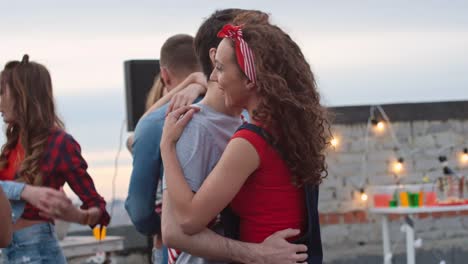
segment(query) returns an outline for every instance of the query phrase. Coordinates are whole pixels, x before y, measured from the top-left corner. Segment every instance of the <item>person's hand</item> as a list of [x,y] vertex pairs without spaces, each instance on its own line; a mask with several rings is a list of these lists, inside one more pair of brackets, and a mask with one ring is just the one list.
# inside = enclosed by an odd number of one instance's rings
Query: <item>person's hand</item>
[[190,84],[184,89],[181,91],[177,93],[172,97],[168,107],[166,113],[169,113],[180,108],[181,107],[185,106],[190,105],[195,101],[197,97],[206,92],[206,87],[200,84],[195,82]]
[[134,134],[132,134],[127,138],[126,142],[126,146],[128,150],[131,153],[129,154],[133,154],[133,148],[134,138]]
[[66,205],[66,203],[55,201],[51,201],[53,202],[46,203],[49,209],[39,212],[39,216],[46,218],[64,220],[62,221],[78,223],[78,224],[85,225],[95,226],[99,221],[102,214],[100,208],[94,207],[87,209],[80,209],[72,205],[73,204]]
[[98,224],[102,214],[101,210],[97,207],[91,207],[91,208],[83,210],[80,211],[83,211],[85,214],[85,218],[86,219],[82,220],[81,224],[86,225],[94,226],[97,224]]
[[307,246],[289,243],[286,239],[297,235],[300,233],[300,230],[294,229],[286,229],[277,232],[273,234],[267,238],[259,245],[260,249],[258,251],[260,255],[256,261],[258,260],[258,262],[253,262],[256,264],[275,264],[302,263],[306,263],[307,257]]
[[95,225],[99,220],[102,212],[96,206],[89,209],[82,210],[74,206],[70,200],[63,191],[59,191],[51,188],[26,185],[21,195],[21,198],[40,210],[39,214],[41,217],[53,219],[58,219],[69,222],[72,222],[89,225]]
[[62,207],[66,207],[72,205],[71,201],[66,195],[63,191],[56,190],[51,188],[45,187],[26,185],[21,194],[21,199],[27,202],[36,208],[46,213],[51,213],[51,206],[56,204]]
[[200,108],[193,106],[185,106],[167,114],[167,117],[166,117],[160,144],[162,149],[166,148],[164,147],[174,146],[180,137],[185,127],[191,119],[194,113],[200,111]]
[[25,189],[23,190],[22,197],[27,201],[40,210],[39,215],[42,217],[52,219],[58,219],[63,220],[69,222],[79,222],[80,217],[82,216],[80,210],[73,205],[72,201],[68,198],[63,190],[56,190],[51,188],[26,185]]

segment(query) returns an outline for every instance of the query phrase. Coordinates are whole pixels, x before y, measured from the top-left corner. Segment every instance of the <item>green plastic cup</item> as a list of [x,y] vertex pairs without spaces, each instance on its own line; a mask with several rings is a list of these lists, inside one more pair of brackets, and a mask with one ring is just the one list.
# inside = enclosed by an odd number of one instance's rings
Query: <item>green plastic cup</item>
[[419,193],[409,193],[408,196],[409,194],[409,199],[410,207],[419,207]]

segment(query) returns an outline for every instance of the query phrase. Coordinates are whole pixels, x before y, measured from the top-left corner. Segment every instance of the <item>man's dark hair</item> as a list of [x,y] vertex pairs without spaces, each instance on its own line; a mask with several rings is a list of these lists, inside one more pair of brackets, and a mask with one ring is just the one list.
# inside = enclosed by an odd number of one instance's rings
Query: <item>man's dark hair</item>
[[242,22],[249,23],[261,23],[268,20],[268,14],[256,10],[234,9],[224,9],[216,11],[202,23],[195,37],[194,43],[195,51],[204,74],[209,78],[210,75],[213,70],[213,66],[209,54],[209,50],[212,48],[217,48],[222,39],[217,37],[217,33],[221,30],[224,25],[230,23],[239,15],[245,13],[251,14],[245,17],[246,21]]

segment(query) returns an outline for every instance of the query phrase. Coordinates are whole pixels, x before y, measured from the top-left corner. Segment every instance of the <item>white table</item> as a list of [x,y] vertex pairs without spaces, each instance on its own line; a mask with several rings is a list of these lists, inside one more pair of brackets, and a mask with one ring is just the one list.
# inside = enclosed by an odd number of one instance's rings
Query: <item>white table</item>
[[116,236],[107,236],[103,241],[98,241],[92,236],[68,236],[59,242],[64,254],[66,258],[82,257],[95,255],[98,251],[109,252],[114,252],[119,251],[124,249],[124,237]]
[[415,257],[414,234],[414,221],[412,215],[420,213],[448,212],[455,211],[468,211],[468,205],[458,205],[456,206],[449,206],[413,207],[393,207],[372,208],[368,210],[372,213],[381,215],[382,230],[382,234],[384,259],[384,264],[391,264],[391,260],[392,254],[390,246],[390,240],[388,224],[388,215],[393,214],[405,215],[405,223],[403,228],[406,234],[406,242],[407,260],[407,264],[415,264]]

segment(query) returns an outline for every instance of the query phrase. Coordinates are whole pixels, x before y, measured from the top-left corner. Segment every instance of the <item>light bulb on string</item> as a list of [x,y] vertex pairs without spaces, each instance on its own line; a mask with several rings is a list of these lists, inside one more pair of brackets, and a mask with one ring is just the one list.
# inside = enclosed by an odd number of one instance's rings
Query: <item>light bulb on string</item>
[[338,146],[339,142],[339,140],[335,137],[333,137],[330,141],[331,146],[335,148]]
[[400,159],[399,157],[397,161],[393,166],[393,170],[395,173],[399,173],[403,170],[404,166],[403,167],[404,163],[404,159],[400,157]]
[[385,129],[385,122],[382,121],[375,118],[372,118],[371,121],[371,123],[376,131],[381,132],[383,132]]
[[383,131],[385,128],[385,123],[383,121],[379,121],[376,126],[377,130],[379,131]]
[[362,201],[366,201],[368,200],[368,196],[365,192],[363,188],[361,188],[360,191],[360,197]]
[[468,148],[464,148],[463,150],[463,154],[462,152],[460,159],[463,164],[467,164],[468,162]]

